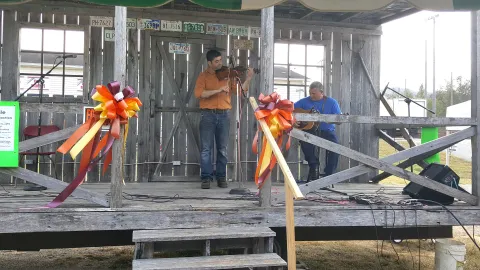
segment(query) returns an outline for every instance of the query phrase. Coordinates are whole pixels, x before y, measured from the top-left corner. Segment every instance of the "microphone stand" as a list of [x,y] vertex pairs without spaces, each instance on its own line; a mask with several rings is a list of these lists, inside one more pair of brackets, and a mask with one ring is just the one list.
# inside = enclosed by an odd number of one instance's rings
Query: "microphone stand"
[[[39,79],[38,79],[26,90],[18,96],[15,100],[16,101],[17,101],[21,98],[35,86],[40,83],[40,89],[39,104],[43,104],[43,100],[44,78],[47,76],[57,67],[65,61],[65,56],[62,57],[58,57],[56,58],[54,63],[56,63],[47,73],[41,75]],[[45,190],[48,188],[35,184],[34,185],[29,187],[29,186],[24,187],[25,192],[26,191],[36,191]],[[37,127],[38,129],[37,136],[38,138],[41,134],[41,128],[42,114],[43,113],[39,112],[38,123]],[[37,147],[36,150],[36,159],[35,168],[38,174],[39,154],[39,147]],[[57,63],[56,64],[58,58],[62,59]]]
[[[242,195],[250,194],[251,192],[247,187],[246,189],[243,182],[244,180],[241,171],[241,157],[240,148],[241,150],[240,141],[240,108],[241,104],[240,100],[242,96],[239,93],[239,83],[241,86],[241,82],[239,78],[237,73],[235,77],[236,93],[236,132],[236,149],[237,147],[236,156],[235,173],[238,184],[238,188],[234,188],[230,190],[229,194]],[[233,68],[235,67],[234,63],[231,59],[231,64]],[[243,88],[241,91],[243,92]]]

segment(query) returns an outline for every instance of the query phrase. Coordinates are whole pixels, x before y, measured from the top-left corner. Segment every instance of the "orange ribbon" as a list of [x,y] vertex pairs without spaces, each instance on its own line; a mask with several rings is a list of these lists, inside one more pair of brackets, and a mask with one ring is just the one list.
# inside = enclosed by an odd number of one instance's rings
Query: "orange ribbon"
[[[94,117],[90,119],[74,132],[56,151],[65,154],[69,152],[73,159],[82,151],[82,157],[78,174],[75,178],[47,207],[55,207],[61,204],[83,181],[87,173],[96,165],[99,160],[104,159],[103,168],[103,175],[113,159],[112,147],[114,140],[120,138],[120,125],[125,124],[122,157],[122,161],[125,149],[128,131],[128,120],[132,117],[138,117],[137,113],[142,105],[141,101],[136,97],[132,97],[135,93],[132,87],[128,86],[121,90],[119,82],[114,81],[105,86],[101,85],[97,85],[92,94],[92,99],[101,103],[94,108],[95,112]],[[110,129],[100,140],[102,127],[109,124]]]
[[[288,100],[280,100],[280,96],[275,92],[267,96],[260,94],[259,101],[261,103],[255,112],[255,116],[257,120],[264,119],[268,126],[271,133],[280,149],[282,149],[283,143],[283,137],[293,128],[293,114],[294,106],[292,102]],[[261,152],[260,157],[255,174],[255,182],[260,189],[263,185],[265,180],[268,177],[275,166],[277,161],[272,149],[264,136],[262,144],[263,148]],[[252,145],[252,149],[255,154],[258,154],[258,139],[260,128],[256,134]],[[288,151],[291,141],[290,136],[288,136],[288,140],[285,147]]]

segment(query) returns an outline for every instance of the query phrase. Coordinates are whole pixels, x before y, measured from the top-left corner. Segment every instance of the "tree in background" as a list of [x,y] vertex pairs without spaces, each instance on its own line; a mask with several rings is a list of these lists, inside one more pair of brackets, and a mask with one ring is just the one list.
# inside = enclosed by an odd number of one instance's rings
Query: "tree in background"
[[[462,76],[458,76],[454,82],[446,81],[444,86],[442,86],[436,94],[436,110],[437,108],[436,117],[446,117],[446,110],[448,106],[456,104],[467,101],[471,99],[471,84],[470,80],[465,80]],[[428,95],[428,108],[432,108],[432,103],[431,101],[432,95],[430,92]],[[431,112],[427,114],[431,117]]]

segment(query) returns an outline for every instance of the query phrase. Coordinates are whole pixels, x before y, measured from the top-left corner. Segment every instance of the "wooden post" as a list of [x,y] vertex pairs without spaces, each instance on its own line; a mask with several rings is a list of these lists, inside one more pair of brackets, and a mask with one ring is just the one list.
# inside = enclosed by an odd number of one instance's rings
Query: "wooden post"
[[[114,77],[121,85],[121,87],[125,87],[126,77],[126,43],[127,31],[126,27],[127,13],[127,8],[125,7],[115,6],[115,48]],[[123,143],[125,126],[121,125],[120,136],[117,140],[115,140],[112,147],[113,155],[111,170],[111,191],[110,208],[121,208],[122,206],[123,163]]]
[[[274,6],[262,9],[261,14],[261,57],[260,70],[262,70],[260,77],[260,92],[266,95],[272,93],[274,87],[273,83],[274,83],[273,57],[274,53]],[[268,177],[260,191],[260,207],[271,207],[271,177]]]
[[15,21],[15,10],[4,10],[4,31],[3,35],[4,37],[2,67],[2,79],[1,83],[2,85],[1,100],[14,100],[17,96],[19,77],[19,29]]
[[[472,194],[476,196],[480,196],[480,184],[479,180],[480,174],[480,137],[479,139],[480,131],[480,127],[478,123],[480,115],[480,104],[479,106],[480,98],[479,92],[480,66],[479,68],[480,60],[480,51],[479,53],[480,37],[479,33],[480,27],[480,11],[474,11],[471,13],[472,23],[471,27],[472,31],[472,43],[471,50],[472,54],[471,61],[472,65],[471,70],[472,73],[471,78],[471,117],[477,121],[477,126],[475,126],[475,133],[471,140],[472,146]],[[476,202],[478,206],[480,202]]]
[[287,250],[287,254],[288,270],[296,269],[296,254],[295,233],[294,212],[293,193],[289,187],[285,182],[285,196],[286,218],[286,228]]

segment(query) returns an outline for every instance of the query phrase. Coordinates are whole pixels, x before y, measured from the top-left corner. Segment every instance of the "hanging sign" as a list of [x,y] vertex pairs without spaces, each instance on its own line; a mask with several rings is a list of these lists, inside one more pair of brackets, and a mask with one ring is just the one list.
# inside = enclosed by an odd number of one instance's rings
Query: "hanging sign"
[[226,24],[221,24],[207,23],[206,28],[206,32],[207,34],[220,35],[227,35],[228,33],[228,25]]
[[126,22],[127,28],[128,29],[137,29],[137,19],[133,18],[127,18],[127,24]]
[[228,28],[228,33],[229,35],[238,36],[248,36],[248,27],[242,26],[237,26],[229,25]]
[[142,19],[138,19],[137,22],[138,29],[143,30],[160,30],[160,20]]
[[249,33],[250,31],[249,37],[252,38],[260,38],[260,29],[262,28],[258,27],[249,27]]
[[94,27],[114,27],[114,21],[112,17],[106,17],[94,16],[90,16],[90,25]]
[[253,50],[254,44],[253,45],[253,40],[245,40],[235,39],[234,42],[234,49],[239,50]]
[[178,32],[182,32],[182,22],[180,21],[170,21],[162,20],[161,23],[161,31],[169,31]]
[[186,43],[181,43],[169,42],[169,51],[170,53],[179,54],[190,54],[191,46],[190,44]]
[[115,30],[109,29],[105,29],[104,32],[104,40],[107,42],[114,42],[115,40]]
[[20,115],[19,102],[5,101],[0,101],[0,167],[19,167],[19,152],[18,148],[19,140],[19,123]]
[[205,31],[205,24],[203,23],[188,22],[184,22],[183,25],[183,30],[184,32],[195,33],[204,33]]

